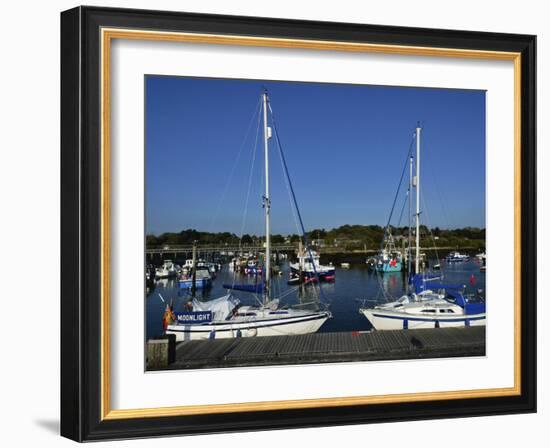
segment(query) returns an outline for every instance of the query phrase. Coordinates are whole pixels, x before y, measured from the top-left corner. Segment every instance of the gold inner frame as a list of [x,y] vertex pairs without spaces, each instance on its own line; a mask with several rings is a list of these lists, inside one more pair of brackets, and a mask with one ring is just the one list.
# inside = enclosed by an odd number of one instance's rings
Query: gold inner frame
[[[309,40],[169,32],[162,32],[127,29],[101,28],[101,208],[102,212],[101,221],[101,348],[101,419],[119,419],[176,416],[270,410],[300,409],[324,407],[457,399],[521,395],[521,265],[521,168],[521,53],[445,48]],[[123,39],[211,44],[356,52],[498,60],[513,61],[514,65],[514,279],[514,387],[468,390],[327,398],[180,406],[116,410],[110,408],[110,355],[110,150],[110,52],[112,39]]]

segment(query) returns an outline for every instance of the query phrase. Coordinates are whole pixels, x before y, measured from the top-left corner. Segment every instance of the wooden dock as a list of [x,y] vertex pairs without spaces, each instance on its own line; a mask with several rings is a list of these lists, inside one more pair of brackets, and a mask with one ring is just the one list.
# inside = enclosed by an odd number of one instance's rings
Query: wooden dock
[[187,369],[296,364],[407,359],[470,356],[485,356],[485,326],[481,327],[446,328],[415,330],[375,331],[362,333],[352,332],[319,333],[295,336],[282,336],[192,341],[181,342],[176,345],[175,361],[165,368],[172,369]]

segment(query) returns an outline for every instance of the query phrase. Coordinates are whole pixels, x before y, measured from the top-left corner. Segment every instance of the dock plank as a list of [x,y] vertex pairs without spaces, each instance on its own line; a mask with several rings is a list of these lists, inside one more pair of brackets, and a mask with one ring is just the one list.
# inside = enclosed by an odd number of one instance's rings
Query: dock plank
[[361,333],[349,332],[319,333],[303,335],[188,341],[178,343],[176,350],[176,361],[167,368],[171,369],[182,369],[232,367],[260,365],[275,365],[329,362],[369,361],[399,359],[431,358],[465,356],[485,356],[485,327],[419,329],[388,331],[376,331]]

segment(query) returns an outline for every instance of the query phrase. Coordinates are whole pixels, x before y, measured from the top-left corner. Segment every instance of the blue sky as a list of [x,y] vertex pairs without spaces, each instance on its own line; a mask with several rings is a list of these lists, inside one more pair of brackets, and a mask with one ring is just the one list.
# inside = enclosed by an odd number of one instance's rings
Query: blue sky
[[[388,216],[417,121],[423,126],[421,162],[423,224],[448,228],[470,226],[485,227],[485,91],[217,79],[150,76],[146,78],[146,233],[158,234],[192,228],[202,231],[263,234],[263,151],[261,129],[256,147],[257,111],[262,88],[267,88],[306,229],[335,227],[346,224],[385,224]],[[270,169],[273,233],[297,233],[277,149],[273,138],[270,142]],[[405,190],[399,196],[396,216],[392,223],[396,225]]]

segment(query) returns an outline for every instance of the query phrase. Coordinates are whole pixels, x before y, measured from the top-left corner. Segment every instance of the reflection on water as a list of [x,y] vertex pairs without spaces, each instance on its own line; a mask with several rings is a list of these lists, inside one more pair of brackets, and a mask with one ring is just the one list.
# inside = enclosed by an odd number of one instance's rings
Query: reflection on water
[[[272,288],[272,296],[280,298],[282,304],[305,308],[316,307],[319,302],[328,303],[333,315],[318,332],[351,331],[371,330],[371,325],[365,317],[359,314],[360,301],[367,299],[367,305],[382,303],[405,293],[406,277],[403,273],[392,273],[378,274],[368,271],[365,264],[352,265],[350,269],[337,268],[336,279],[333,283],[322,283],[322,292],[313,284],[302,286],[288,285],[289,269],[287,264],[281,265],[282,275],[273,277]],[[176,279],[162,279],[157,281],[154,287],[146,293],[146,339],[163,334],[162,317],[166,303],[172,303],[176,312],[183,311],[184,303],[190,299],[189,291],[179,289]],[[445,282],[466,284],[466,292],[474,293],[478,288],[485,289],[485,273],[481,273],[477,262],[472,261],[465,263],[457,263],[446,266],[442,264]],[[254,283],[254,277],[236,276],[224,266],[209,290],[198,290],[196,296],[202,300],[207,300],[219,297],[228,292],[221,285],[229,283]],[[233,291],[243,304],[256,305],[259,298],[247,292]]]

